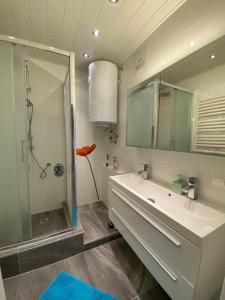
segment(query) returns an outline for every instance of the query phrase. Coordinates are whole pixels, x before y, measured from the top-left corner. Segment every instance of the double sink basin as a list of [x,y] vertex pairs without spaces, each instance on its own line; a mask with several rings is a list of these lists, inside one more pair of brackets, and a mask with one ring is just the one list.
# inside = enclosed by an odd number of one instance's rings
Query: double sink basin
[[213,207],[209,203],[199,200],[192,200],[182,195],[179,195],[171,191],[169,188],[157,183],[152,180],[145,180],[140,176],[134,173],[122,174],[124,175],[112,176],[109,181],[114,185],[125,191],[135,197],[137,201],[147,209],[151,211],[161,219],[166,221],[170,226],[176,230],[177,230],[179,226],[179,230],[184,231],[195,244],[200,244],[201,239],[225,223],[225,213]]
[[124,238],[159,283],[173,300],[210,300],[220,288],[225,276],[225,258],[224,254],[225,244],[225,213],[221,210],[214,207],[210,204],[200,199],[196,200],[191,200],[185,196],[176,194],[167,187],[152,180],[145,180],[137,174],[132,173],[109,177],[109,216],[116,228],[120,231]]

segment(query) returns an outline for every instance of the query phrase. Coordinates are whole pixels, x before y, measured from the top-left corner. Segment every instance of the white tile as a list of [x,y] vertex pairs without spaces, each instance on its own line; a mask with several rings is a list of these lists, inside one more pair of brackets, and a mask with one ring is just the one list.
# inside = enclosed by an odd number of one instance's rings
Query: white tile
[[32,40],[41,43],[45,43],[47,42],[46,37],[46,1],[48,0],[38,0],[40,1],[33,0],[29,0],[30,25],[31,27]]
[[[47,177],[44,179],[40,179],[41,170],[31,161],[30,162],[29,182],[30,186],[31,212],[36,213],[59,208],[66,199],[66,174],[59,178],[54,175],[53,169],[56,163],[62,163],[66,167],[65,131],[64,108],[63,84],[66,74],[65,67],[44,61],[31,61],[29,65],[31,92],[31,101],[34,103],[33,112],[32,133],[33,137],[34,153],[42,167],[45,167],[47,162],[51,162],[51,167],[47,169]],[[51,89],[50,91],[48,83],[50,84]],[[60,77],[64,74],[64,78]]]

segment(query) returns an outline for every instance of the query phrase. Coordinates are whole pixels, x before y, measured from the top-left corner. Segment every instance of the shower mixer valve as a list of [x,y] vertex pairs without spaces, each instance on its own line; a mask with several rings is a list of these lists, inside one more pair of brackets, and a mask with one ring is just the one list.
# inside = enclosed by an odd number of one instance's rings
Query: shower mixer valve
[[57,177],[61,177],[64,173],[64,168],[63,164],[59,163],[57,163],[54,167],[54,175]]

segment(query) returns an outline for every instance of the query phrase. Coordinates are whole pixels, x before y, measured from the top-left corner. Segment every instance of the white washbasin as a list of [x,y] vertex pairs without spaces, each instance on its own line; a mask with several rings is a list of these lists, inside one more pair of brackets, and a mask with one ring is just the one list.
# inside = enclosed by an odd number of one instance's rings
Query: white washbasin
[[111,181],[121,186],[159,211],[170,218],[201,237],[202,237],[214,230],[225,222],[225,213],[206,204],[200,201],[188,199],[187,197],[174,193],[170,189],[150,180],[145,180],[140,176],[134,173],[125,174],[111,177]]

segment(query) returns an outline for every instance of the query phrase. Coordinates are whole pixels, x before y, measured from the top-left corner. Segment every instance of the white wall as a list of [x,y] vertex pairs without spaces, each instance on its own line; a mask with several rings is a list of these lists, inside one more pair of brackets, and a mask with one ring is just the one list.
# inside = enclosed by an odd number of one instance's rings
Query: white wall
[[204,72],[197,74],[194,76],[178,82],[176,83],[177,85],[195,92],[197,92],[197,94],[201,96],[201,99],[213,98],[220,97],[225,95],[225,83],[224,79],[225,75],[225,64],[221,65],[210,69]]
[[53,171],[54,165],[59,162],[66,166],[65,137],[64,102],[63,86],[67,71],[67,66],[39,59],[29,58],[29,72],[31,91],[31,100],[34,104],[34,110],[32,128],[34,152],[42,167],[45,167],[47,162],[51,162],[51,166],[47,171],[47,177],[44,179],[40,179],[40,169],[30,160],[29,180],[30,188],[30,197],[31,213],[37,213],[56,209],[62,207],[62,201],[66,201],[66,176],[56,177]]
[[[217,0],[213,1],[207,0],[189,0],[180,8],[157,30],[151,35],[149,39],[142,44],[133,55],[130,56],[124,64],[125,70],[128,74],[128,78],[127,87],[132,87],[155,74],[170,65],[214,40],[224,35],[225,31],[224,12],[225,8],[225,4],[224,0]],[[135,71],[135,63],[141,56],[145,56],[145,65],[137,71]],[[194,41],[194,46],[190,46],[190,41]]]
[[[171,183],[174,179],[176,175],[180,173],[189,176],[197,176],[200,180],[200,196],[218,203],[225,206],[224,190],[212,187],[212,176],[217,175],[225,176],[225,158],[221,157],[215,157],[204,155],[172,152],[157,150],[140,149],[125,146],[126,122],[126,112],[127,90],[150,77],[156,73],[199,48],[225,34],[225,24],[224,19],[225,1],[221,0],[212,1],[206,0],[190,0],[185,4],[168,20],[124,63],[121,78],[119,104],[119,139],[117,145],[108,145],[105,151],[118,158],[121,167],[130,171],[135,171],[140,168],[140,162],[150,162],[152,166],[152,176],[167,183]],[[140,56],[144,56],[146,62],[144,66],[136,71],[135,68],[135,63]],[[194,47],[190,46],[190,41],[195,41]]]
[[[65,77],[65,69],[63,66],[31,58],[29,63],[31,84],[32,90],[31,95],[31,99],[34,104],[34,117],[32,129],[33,133],[33,143],[37,148],[34,150],[43,167],[47,162],[51,162],[52,166],[57,162],[62,162],[65,166],[65,137],[63,95],[63,84]],[[97,182],[100,198],[102,197],[102,183],[103,163],[106,159],[105,148],[107,137],[106,133],[103,129],[94,127],[89,123],[88,114],[88,73],[76,70],[76,134],[75,139],[77,148],[95,143],[97,145],[96,149],[89,157],[91,161]],[[61,207],[61,202],[66,199],[66,176],[58,178],[54,176],[52,167],[47,170],[47,178],[43,180],[39,178],[40,170],[31,163],[31,168],[29,173],[30,179],[31,209],[32,213],[36,213],[56,209]],[[95,190],[88,163],[84,157],[76,156],[77,184],[77,205],[81,205],[98,201]]]
[[[89,156],[92,164],[96,179],[100,196],[101,198],[102,192],[102,169],[103,163],[106,159],[105,147],[106,143],[106,133],[104,129],[92,127],[94,126],[89,123],[88,114],[88,76],[87,72],[82,72],[77,70],[76,73],[76,138],[76,147],[80,147],[88,145],[95,143],[97,147]],[[98,200],[96,195],[95,190],[88,163],[85,157],[76,156],[77,182],[77,202],[78,206],[81,205],[94,202]]]

